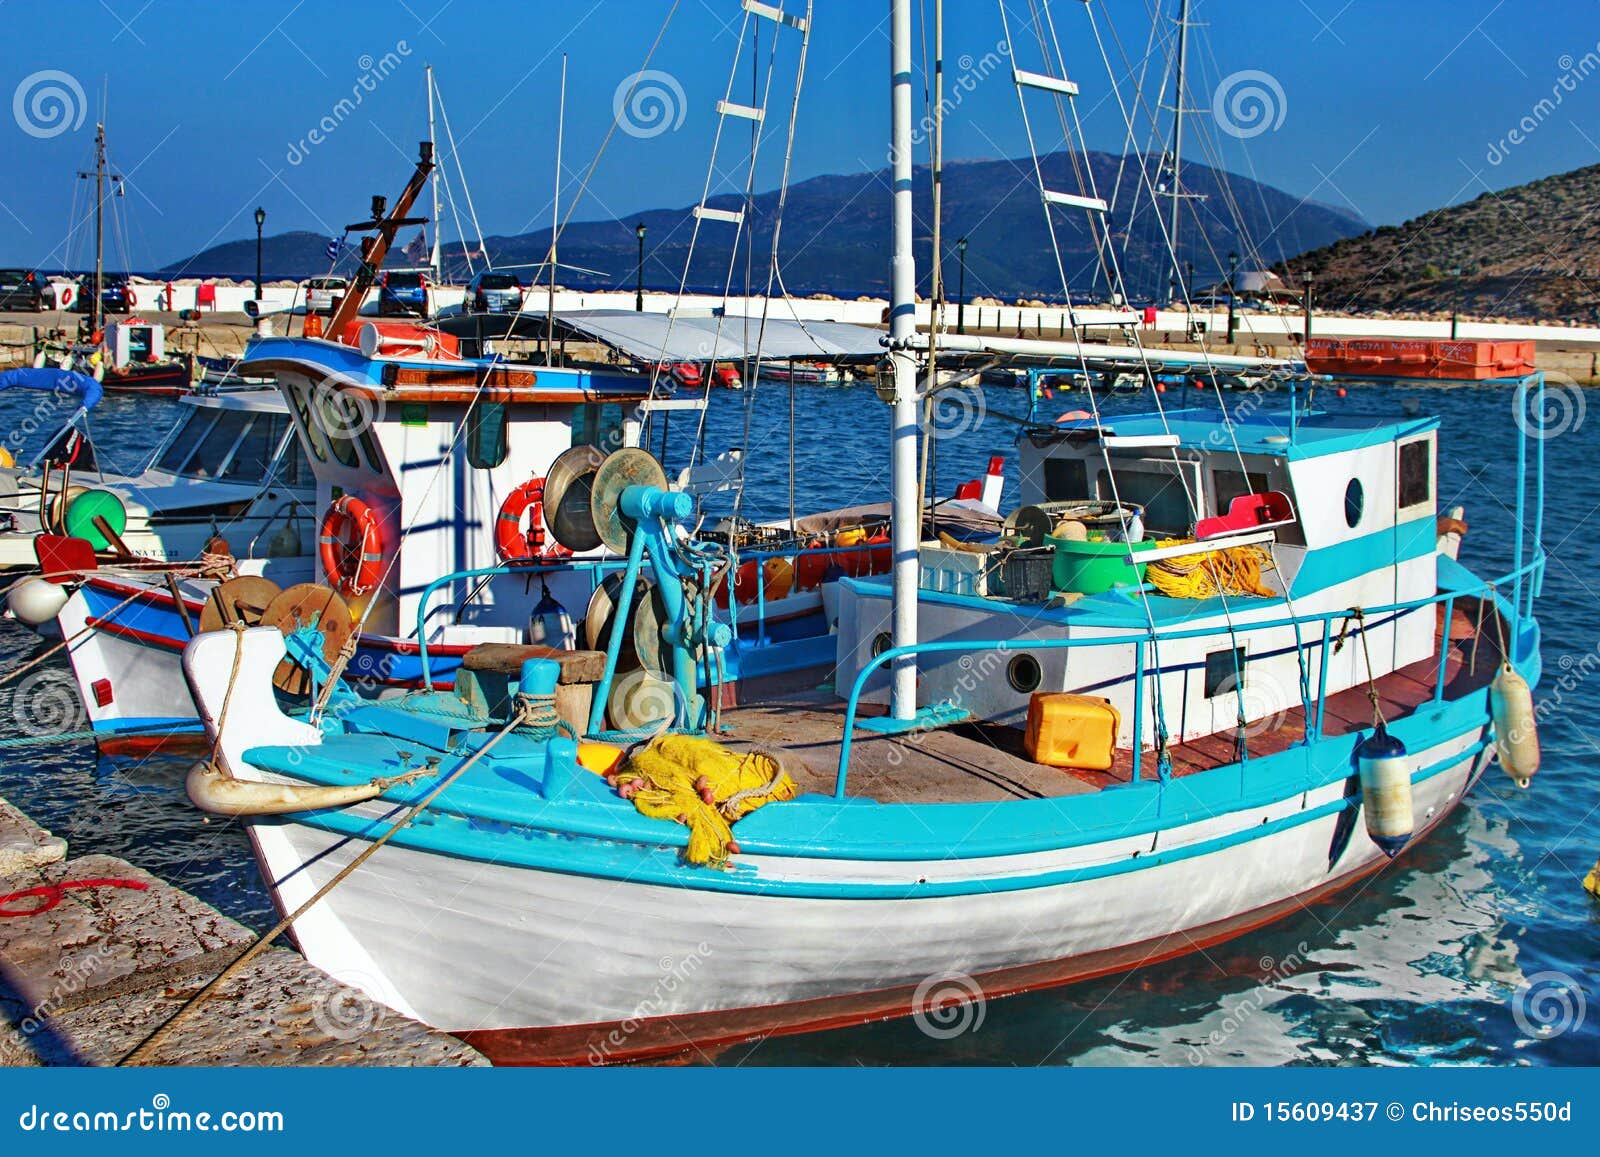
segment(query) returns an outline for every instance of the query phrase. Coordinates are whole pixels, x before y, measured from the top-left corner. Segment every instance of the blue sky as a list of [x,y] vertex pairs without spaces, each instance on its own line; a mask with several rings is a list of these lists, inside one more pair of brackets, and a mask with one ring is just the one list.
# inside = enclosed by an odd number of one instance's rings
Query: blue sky
[[[568,205],[615,118],[615,97],[644,63],[671,6],[669,0],[573,0],[491,4],[458,0],[350,0],[301,4],[215,0],[10,0],[0,9],[10,45],[0,75],[14,115],[0,119],[9,179],[0,185],[0,262],[59,264],[72,213],[76,170],[88,163],[101,92],[107,93],[112,161],[128,178],[111,260],[150,269],[219,241],[249,237],[257,204],[268,210],[267,233],[337,226],[363,216],[369,194],[398,188],[425,128],[423,64],[433,64],[482,231],[517,232],[549,223],[562,52],[570,58],[563,181]],[[1199,123],[1186,157],[1214,160],[1299,195],[1351,208],[1375,223],[1398,222],[1443,204],[1600,160],[1600,13],[1590,0],[1195,0],[1189,96]],[[673,106],[670,127],[651,136],[615,131],[576,210],[581,220],[697,201],[742,20],[736,0],[681,0],[649,65],[671,78],[657,85]],[[885,157],[887,28],[885,0],[818,0],[794,157],[795,178],[880,168]],[[947,0],[947,76],[973,78],[948,123],[946,158],[1026,156],[1027,144],[1007,71],[983,64],[1002,42],[994,0]],[[1081,97],[1089,146],[1121,152],[1127,133],[1079,0],[1053,0],[1057,34]],[[1146,52],[1152,0],[1095,0],[1100,29],[1122,79]],[[1218,123],[1218,91],[1264,93],[1271,123],[1228,133]],[[782,37],[770,107],[786,114],[797,36]],[[775,111],[757,185],[773,186],[782,159],[781,116]],[[1019,45],[1027,37],[1025,0],[1008,0]],[[746,145],[723,143],[724,173],[738,169]],[[1036,117],[1041,149],[1061,143]],[[748,98],[748,72],[734,90]]]

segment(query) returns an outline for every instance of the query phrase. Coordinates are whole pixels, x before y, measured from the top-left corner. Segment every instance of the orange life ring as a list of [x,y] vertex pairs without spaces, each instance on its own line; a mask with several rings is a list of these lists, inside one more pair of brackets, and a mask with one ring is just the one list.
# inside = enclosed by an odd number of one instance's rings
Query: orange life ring
[[[497,516],[495,531],[496,547],[502,561],[513,562],[556,558],[570,555],[572,551],[548,538],[543,512],[544,477],[533,477],[511,492],[504,501]],[[529,516],[527,530],[523,531],[522,520],[525,513]]]
[[130,311],[137,307],[137,297],[131,288],[125,291],[125,297],[127,306]]
[[322,521],[320,531],[320,560],[327,578],[341,594],[353,597],[365,595],[375,588],[382,574],[383,544],[377,517],[368,505],[352,495],[344,494],[331,504]]

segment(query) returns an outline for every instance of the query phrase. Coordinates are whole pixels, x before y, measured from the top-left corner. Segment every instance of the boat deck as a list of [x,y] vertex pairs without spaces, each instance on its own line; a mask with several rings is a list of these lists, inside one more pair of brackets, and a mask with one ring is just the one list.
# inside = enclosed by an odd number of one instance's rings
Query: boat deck
[[[1132,779],[1134,755],[1120,748],[1110,771],[1063,769],[1036,764],[1026,757],[1021,729],[987,723],[971,722],[893,735],[858,729],[852,744],[849,795],[890,803],[988,802],[1085,794]],[[732,743],[776,750],[804,793],[833,793],[846,704],[831,691],[778,687],[722,714]],[[1445,697],[1456,698],[1487,686],[1501,660],[1492,609],[1475,598],[1457,598],[1446,640],[1441,605],[1435,639],[1446,646]],[[1438,677],[1438,646],[1431,657],[1385,675],[1375,682],[1385,719],[1402,718],[1433,697]],[[1191,775],[1238,761],[1240,736],[1233,729],[1169,745],[1173,776]],[[1245,739],[1251,758],[1277,753],[1305,740],[1305,710],[1298,705],[1276,717],[1249,725]],[[1349,734],[1372,726],[1372,710],[1365,685],[1327,697],[1322,730],[1329,736]],[[865,718],[885,713],[882,705],[863,704],[859,711]],[[1144,753],[1143,775],[1154,774],[1155,755]]]

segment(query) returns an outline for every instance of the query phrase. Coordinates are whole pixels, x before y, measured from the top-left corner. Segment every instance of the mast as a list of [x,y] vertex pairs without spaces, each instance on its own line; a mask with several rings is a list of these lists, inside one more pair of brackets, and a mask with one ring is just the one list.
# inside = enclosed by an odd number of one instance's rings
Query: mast
[[555,176],[552,215],[552,234],[549,251],[549,291],[547,305],[546,364],[554,365],[555,298],[557,267],[557,249],[560,220],[560,201],[567,67],[567,55],[563,52],[558,109],[558,130],[555,155]]
[[1170,209],[1169,242],[1174,263],[1168,291],[1168,305],[1172,304],[1176,291],[1179,273],[1179,234],[1180,206],[1183,196],[1180,185],[1183,120],[1185,112],[1185,75],[1189,21],[1189,0],[1180,0],[1173,111],[1172,174]]
[[[432,205],[432,222],[434,230],[429,258],[431,278],[436,285],[442,281],[440,234],[441,227],[439,185],[439,174],[436,167],[430,178]],[[425,70],[426,78],[428,116],[428,141],[436,152],[434,85],[433,71],[430,63]]]
[[419,147],[419,157],[415,170],[391,209],[383,195],[372,196],[371,219],[346,226],[345,232],[369,232],[373,235],[361,239],[361,262],[344,295],[339,301],[325,331],[330,340],[343,340],[347,329],[355,323],[366,294],[377,281],[379,269],[399,229],[426,224],[428,218],[414,218],[407,215],[423,189],[434,167],[432,142],[422,141]]
[[[912,42],[910,0],[891,0],[891,60],[893,236],[889,330],[889,358],[892,370],[892,419],[891,440],[892,486],[893,611],[891,640],[894,647],[911,646],[917,641],[918,548],[921,532],[921,512],[917,494],[918,418],[915,358],[909,347],[916,334],[912,164]],[[907,721],[916,715],[916,657],[906,656],[892,661],[890,717]]]
[[93,302],[91,312],[91,327],[96,333],[103,328],[104,317],[102,296],[104,283],[103,246],[103,218],[106,186],[108,181],[119,182],[123,179],[117,174],[108,172],[106,155],[104,121],[96,125],[95,152],[95,166],[92,172],[81,171],[77,174],[80,179],[93,179],[95,183],[95,267],[93,285]]

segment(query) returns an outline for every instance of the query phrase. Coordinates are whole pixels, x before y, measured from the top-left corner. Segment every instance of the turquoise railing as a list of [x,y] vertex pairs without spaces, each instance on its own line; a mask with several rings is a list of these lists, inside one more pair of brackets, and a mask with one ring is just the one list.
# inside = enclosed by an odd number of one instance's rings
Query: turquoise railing
[[[431,688],[427,622],[431,599],[440,589],[455,583],[505,575],[534,576],[570,571],[587,571],[591,577],[591,594],[607,572],[623,572],[626,568],[626,558],[596,558],[562,559],[546,565],[501,565],[452,572],[434,579],[423,588],[418,601],[416,629],[422,685]],[[807,555],[838,555],[884,549],[883,544],[862,544],[856,546],[789,548],[747,551],[740,556],[740,563],[755,559],[763,568],[768,560],[780,558],[796,559]],[[766,644],[766,584],[764,580],[757,584],[754,646]],[[727,582],[729,624],[735,627],[737,640],[739,606],[731,574]]]
[[[873,672],[905,655],[1058,650],[1095,646],[1134,646],[1136,651],[1133,724],[1134,752],[1132,779],[1139,780],[1143,761],[1144,683],[1149,676],[1145,656],[1146,648],[1163,642],[1237,634],[1241,630],[1296,629],[1319,622],[1323,629],[1314,726],[1307,729],[1307,743],[1322,736],[1327,686],[1327,656],[1333,622],[1353,618],[1355,607],[1285,618],[1172,630],[1151,629],[1114,636],[1047,639],[1009,639],[938,641],[889,648],[874,656],[855,677],[847,701],[834,793],[839,800],[845,797],[849,764],[862,692]],[[1526,583],[1536,587],[1546,565],[1544,551],[1536,549],[1532,558],[1501,577],[1464,589],[1442,592],[1424,599],[1360,609],[1363,617],[1399,616],[1442,603],[1446,606],[1446,635],[1440,646],[1441,657],[1434,702],[1442,701],[1449,618],[1457,598],[1491,596],[1506,613],[1512,633],[1509,643],[1515,661],[1527,657],[1518,653],[1522,635],[1516,609],[1499,595],[1499,588],[1512,584],[1514,599]]]

